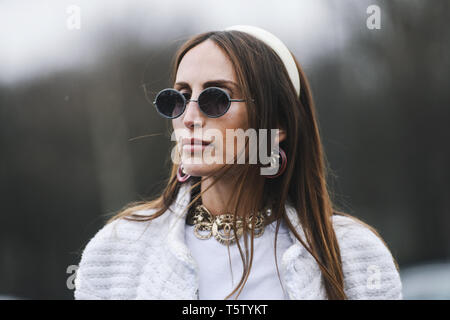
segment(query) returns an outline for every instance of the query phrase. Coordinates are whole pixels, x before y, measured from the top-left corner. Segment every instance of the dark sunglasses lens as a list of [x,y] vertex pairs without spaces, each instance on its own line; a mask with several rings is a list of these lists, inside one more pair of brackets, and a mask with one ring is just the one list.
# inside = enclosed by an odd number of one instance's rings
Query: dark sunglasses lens
[[170,90],[163,90],[157,95],[155,103],[158,110],[161,114],[169,118],[173,118],[177,117],[183,113],[184,107],[184,100],[182,96],[178,91],[169,89]]
[[207,115],[211,117],[218,117],[222,115],[227,111],[229,104],[229,99],[225,91],[215,88],[206,88],[200,95],[198,99],[199,106],[203,112]]

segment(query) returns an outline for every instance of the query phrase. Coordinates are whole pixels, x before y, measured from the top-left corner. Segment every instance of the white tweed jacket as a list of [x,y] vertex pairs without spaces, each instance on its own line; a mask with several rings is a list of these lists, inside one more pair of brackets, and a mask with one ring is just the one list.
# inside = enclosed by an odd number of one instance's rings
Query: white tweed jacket
[[[185,182],[180,189],[176,199],[168,211],[158,218],[150,222],[137,222],[120,219],[104,226],[89,242],[83,251],[75,279],[75,299],[198,299],[198,267],[185,243],[184,237],[186,208],[190,200],[189,183]],[[350,218],[341,216],[333,216],[333,224],[340,248],[344,275],[344,289],[349,299],[402,299],[402,287],[399,273],[395,266],[392,255],[383,243],[373,232]],[[314,259],[290,231],[293,244],[283,253],[280,271],[283,275],[285,288],[290,299],[327,299],[320,269]],[[305,239],[295,209],[286,204],[286,211],[289,218],[294,224],[299,234]],[[145,215],[153,213],[153,209],[136,213]]]

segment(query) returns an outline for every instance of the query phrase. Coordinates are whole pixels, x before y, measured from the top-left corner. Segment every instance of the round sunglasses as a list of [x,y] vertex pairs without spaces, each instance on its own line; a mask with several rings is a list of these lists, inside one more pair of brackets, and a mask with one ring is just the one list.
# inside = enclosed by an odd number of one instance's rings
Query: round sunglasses
[[184,113],[187,103],[191,101],[193,102],[197,102],[201,111],[207,116],[211,118],[216,118],[225,114],[228,110],[230,108],[231,102],[245,102],[245,99],[231,99],[228,93],[224,90],[218,87],[207,87],[199,95],[197,100],[189,99],[189,93],[182,93],[175,89],[171,88],[164,89],[159,92],[153,102],[157,110],[163,117],[171,119],[177,118]]

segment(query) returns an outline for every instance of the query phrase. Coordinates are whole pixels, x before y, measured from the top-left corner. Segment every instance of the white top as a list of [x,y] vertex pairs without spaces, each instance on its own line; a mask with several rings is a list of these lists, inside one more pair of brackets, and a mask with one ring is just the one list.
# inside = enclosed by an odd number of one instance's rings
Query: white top
[[[227,246],[220,243],[212,237],[206,240],[198,239],[194,233],[194,227],[186,224],[185,237],[187,246],[190,250],[194,259],[198,263],[199,277],[199,300],[216,300],[223,299],[235,289],[241,278],[243,271],[243,264],[237,244],[229,245],[229,251]],[[283,291],[280,280],[283,281],[281,273],[279,280],[275,262],[275,252],[274,248],[276,221],[266,227],[263,234],[259,237],[254,239],[254,253],[252,265],[248,279],[238,299],[254,300],[259,299],[279,300],[288,298]],[[281,268],[282,255],[292,244],[287,227],[283,221],[280,226],[277,237],[277,257],[278,269]],[[244,241],[242,237],[239,242],[245,256]],[[250,242],[248,245],[250,250]]]
[[[124,219],[118,219],[104,226],[89,242],[84,248],[76,275],[74,296],[78,299],[198,299],[197,292],[199,288],[199,267],[186,244],[186,215],[190,198],[190,183],[183,183],[176,199],[167,212],[150,222],[128,221]],[[402,286],[400,276],[389,250],[380,238],[365,226],[346,216],[332,215],[331,219],[341,253],[345,292],[349,299],[402,299]],[[279,267],[288,297],[295,300],[327,299],[322,273],[316,261],[290,230],[289,235],[293,243],[284,253]],[[302,240],[307,241],[296,209],[286,202],[286,216]],[[136,214],[149,215],[155,213],[157,209],[147,209],[135,212]]]

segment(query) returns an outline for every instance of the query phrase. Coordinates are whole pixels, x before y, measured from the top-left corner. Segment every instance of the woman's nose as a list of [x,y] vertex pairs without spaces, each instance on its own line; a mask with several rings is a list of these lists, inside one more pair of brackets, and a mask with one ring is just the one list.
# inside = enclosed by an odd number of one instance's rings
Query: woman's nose
[[186,107],[183,120],[184,125],[188,128],[191,128],[195,126],[203,126],[204,121],[205,119],[203,114],[199,108],[198,104],[197,99],[191,99],[186,101]]

